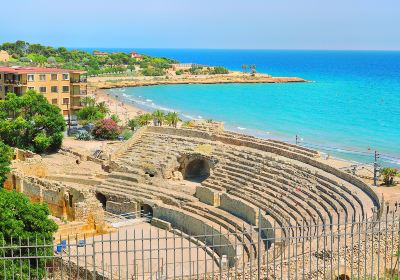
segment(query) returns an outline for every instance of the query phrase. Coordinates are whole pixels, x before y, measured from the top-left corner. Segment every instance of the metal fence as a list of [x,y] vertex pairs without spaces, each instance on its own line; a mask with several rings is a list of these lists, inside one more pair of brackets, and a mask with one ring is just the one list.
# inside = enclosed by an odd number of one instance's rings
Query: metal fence
[[398,279],[400,217],[394,211],[375,219],[354,219],[340,223],[330,224],[319,221],[292,221],[291,226],[273,225],[265,227],[217,228],[204,228],[204,233],[200,234],[178,230],[162,230],[140,222],[128,228],[120,228],[114,232],[96,236],[77,235],[55,240],[43,240],[39,238],[0,240],[0,279],[156,279]]

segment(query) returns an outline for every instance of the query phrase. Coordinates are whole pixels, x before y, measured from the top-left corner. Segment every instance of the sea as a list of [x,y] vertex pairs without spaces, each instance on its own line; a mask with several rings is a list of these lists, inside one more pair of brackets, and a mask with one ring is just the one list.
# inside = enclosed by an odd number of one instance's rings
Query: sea
[[[255,64],[257,72],[270,74],[274,76],[291,76],[303,78],[312,82],[306,83],[255,84],[182,85],[167,85],[140,87],[110,90],[111,94],[118,95],[125,101],[148,110],[178,111],[183,119],[211,119],[225,122],[226,129],[265,138],[271,138],[291,142],[315,148],[327,154],[362,163],[373,163],[375,150],[382,165],[400,167],[400,52],[392,51],[328,51],[294,50],[219,50],[197,49],[135,49],[135,51],[151,55],[173,58],[183,63],[193,63],[224,66],[231,70],[241,71],[243,64]],[[106,51],[130,51],[133,49],[99,49]]]

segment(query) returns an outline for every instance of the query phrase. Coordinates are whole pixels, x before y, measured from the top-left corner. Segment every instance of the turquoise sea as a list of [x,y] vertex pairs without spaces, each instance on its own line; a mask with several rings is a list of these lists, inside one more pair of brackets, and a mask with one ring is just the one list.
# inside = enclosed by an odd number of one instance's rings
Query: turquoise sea
[[314,81],[310,83],[272,84],[184,85],[143,87],[110,90],[111,94],[117,94],[126,101],[151,110],[158,109],[179,111],[184,118],[204,118],[224,121],[228,129],[262,137],[276,138],[294,143],[296,134],[304,145],[315,147],[333,155],[362,162],[373,162],[372,154],[375,149],[381,154],[380,161],[385,164],[400,166],[400,52],[360,51],[297,51],[251,50],[185,50],[163,49],[137,49],[137,51],[153,55],[171,57],[183,62],[192,62],[210,65],[222,65],[233,70],[240,70],[242,64],[256,64],[258,72],[268,73],[274,76],[295,76]]

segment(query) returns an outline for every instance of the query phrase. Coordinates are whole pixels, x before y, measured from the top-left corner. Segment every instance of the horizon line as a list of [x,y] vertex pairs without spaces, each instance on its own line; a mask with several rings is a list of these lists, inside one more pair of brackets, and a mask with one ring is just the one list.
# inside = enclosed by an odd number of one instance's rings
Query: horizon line
[[240,50],[259,51],[358,51],[362,52],[362,51],[385,52],[400,52],[400,49],[316,49],[300,48],[296,49],[296,48],[290,49],[292,48],[283,48],[279,49],[277,48],[193,48],[181,47],[183,48],[177,47],[86,47],[88,46],[82,47],[76,47],[78,46],[70,47],[66,47],[64,48],[73,49],[130,49],[143,49],[166,50],[227,50],[236,51]]

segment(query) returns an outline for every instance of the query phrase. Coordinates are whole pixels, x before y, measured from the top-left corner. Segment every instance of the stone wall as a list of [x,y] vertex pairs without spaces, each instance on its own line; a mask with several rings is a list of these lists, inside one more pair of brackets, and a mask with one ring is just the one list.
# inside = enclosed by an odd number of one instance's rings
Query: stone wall
[[[219,227],[217,224],[213,227],[211,222],[201,217],[194,214],[186,214],[185,211],[178,208],[174,208],[166,206],[158,206],[153,209],[153,217],[169,222],[173,228],[179,229],[186,233],[191,235],[202,236],[206,235],[206,237],[200,237],[199,239],[209,245],[214,244],[214,251],[220,256],[227,255],[231,256],[236,255],[241,255],[241,252],[236,252],[234,245],[227,237],[226,234],[218,231]],[[236,263],[234,259],[229,257],[230,261],[229,265],[232,266]],[[219,237],[217,238],[212,238],[212,235]]]
[[13,171],[10,175],[11,180],[5,186],[6,189],[11,190],[15,190],[28,196],[31,201],[34,202],[46,203],[48,206],[52,215],[63,220],[85,222],[90,227],[95,229],[101,227],[104,223],[104,211],[101,206],[101,204],[95,197],[94,192],[87,190],[79,190],[73,187],[63,184],[59,182],[49,181],[39,178],[26,176],[15,171]]
[[220,193],[216,191],[206,187],[201,186],[197,186],[195,196],[202,202],[212,206],[219,207],[220,205]]
[[228,194],[224,193],[220,195],[220,208],[242,219],[248,223],[255,226],[258,226],[258,209],[244,201],[239,198],[231,196]]
[[125,202],[107,201],[106,204],[106,211],[110,212],[114,214],[120,214],[137,212],[138,207],[137,203],[133,201]]

